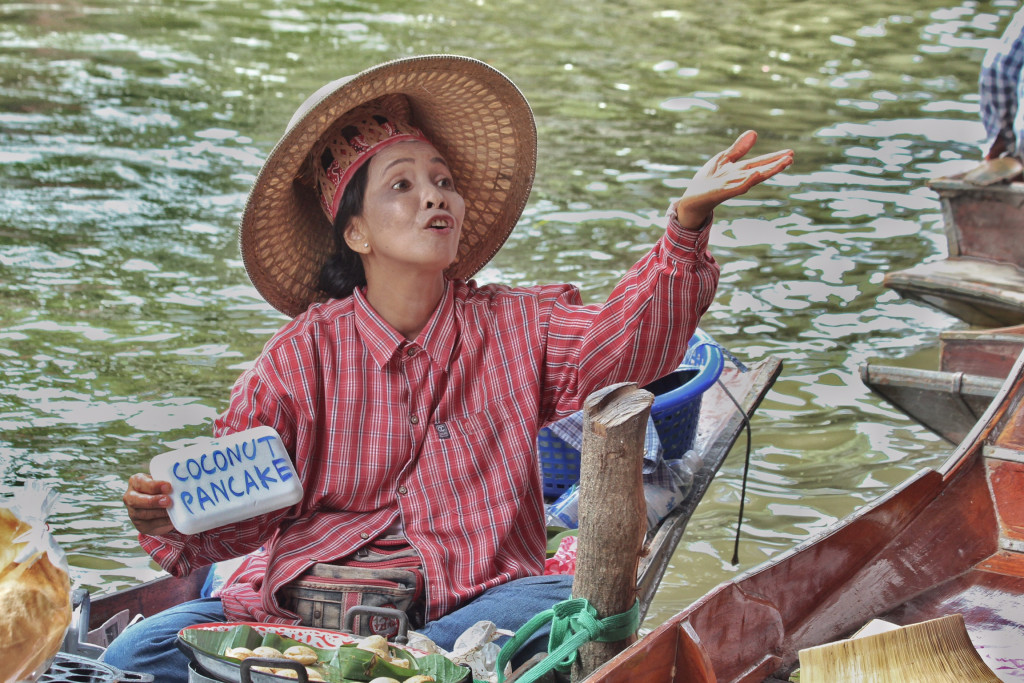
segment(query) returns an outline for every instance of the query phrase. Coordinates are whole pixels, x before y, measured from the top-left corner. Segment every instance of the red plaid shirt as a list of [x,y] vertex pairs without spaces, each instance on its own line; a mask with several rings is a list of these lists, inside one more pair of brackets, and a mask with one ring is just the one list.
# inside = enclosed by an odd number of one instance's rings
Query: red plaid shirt
[[274,593],[314,564],[346,557],[378,536],[400,517],[408,542],[420,553],[427,582],[427,619],[441,617],[488,589],[513,579],[542,574],[546,543],[541,479],[536,454],[536,433],[541,426],[579,409],[583,398],[602,385],[625,380],[647,383],[676,369],[700,317],[714,299],[719,268],[706,249],[709,230],[684,231],[672,220],[665,236],[623,278],[604,305],[582,305],[577,288],[565,284],[521,288],[450,281],[434,315],[414,342],[407,341],[376,314],[359,290],[351,297],[313,306],[282,328],[235,385],[229,407],[214,426],[217,435],[268,424],[278,431],[291,454],[304,487],[304,499],[296,506],[196,535],[140,536],[143,547],[169,572],[184,576],[194,567],[266,548],[248,559],[221,596],[228,619],[296,623],[296,616],[278,605]]

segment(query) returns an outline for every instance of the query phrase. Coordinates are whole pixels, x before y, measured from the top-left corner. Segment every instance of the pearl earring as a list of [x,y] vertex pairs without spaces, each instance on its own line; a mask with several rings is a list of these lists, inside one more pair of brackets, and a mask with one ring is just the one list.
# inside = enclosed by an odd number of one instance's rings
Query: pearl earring
[[369,244],[368,243],[364,243],[364,248],[368,248],[369,246]]

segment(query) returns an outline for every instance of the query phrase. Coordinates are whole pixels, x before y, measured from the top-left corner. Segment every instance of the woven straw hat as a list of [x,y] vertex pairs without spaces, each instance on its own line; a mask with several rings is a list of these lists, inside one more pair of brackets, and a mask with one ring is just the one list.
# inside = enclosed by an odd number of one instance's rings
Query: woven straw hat
[[333,230],[312,187],[300,179],[311,149],[337,119],[354,108],[385,96],[402,95],[408,102],[412,121],[446,158],[467,208],[456,261],[444,272],[449,279],[469,278],[491,259],[506,240],[521,215],[532,185],[536,163],[536,130],[531,109],[518,88],[500,72],[478,60],[452,55],[429,55],[395,60],[328,84],[309,97],[294,114],[284,134],[266,160],[250,192],[240,225],[240,247],[244,265],[255,288],[274,308],[294,318],[312,303],[327,298],[318,285],[321,268],[335,250]]

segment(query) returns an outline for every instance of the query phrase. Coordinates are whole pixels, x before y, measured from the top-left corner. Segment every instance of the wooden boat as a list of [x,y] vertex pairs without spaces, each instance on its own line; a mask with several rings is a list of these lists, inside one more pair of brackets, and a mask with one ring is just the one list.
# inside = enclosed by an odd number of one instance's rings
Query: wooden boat
[[587,683],[644,680],[687,683],[723,683],[786,681],[798,663],[799,650],[847,637],[875,617],[903,626],[955,613],[962,614],[975,648],[1003,681],[1024,681],[1024,496],[1024,359],[1021,355],[987,412],[943,465],[922,470],[884,496],[776,558],[717,587],[595,671]]
[[1018,235],[1024,227],[1024,183],[1016,182],[988,185],[978,185],[968,181],[962,174],[933,180],[928,186],[940,195],[948,252],[947,258],[920,264],[909,269],[887,273],[882,282],[906,298],[922,302],[952,315],[972,325],[991,327],[1024,324],[1024,242]]
[[974,425],[995,396],[1024,346],[1024,325],[988,330],[965,330],[944,332],[940,336],[940,366],[938,371],[866,363],[861,366],[860,372],[863,383],[903,412],[951,443],[959,443]]
[[944,439],[955,444],[965,436],[981,416],[1002,385],[1002,379],[958,372],[954,373],[865,363],[860,366],[861,379],[872,391],[881,396],[901,411]]
[[[703,466],[696,474],[692,491],[683,504],[667,516],[648,538],[649,552],[638,571],[638,589],[645,613],[692,513],[748,421],[781,372],[782,362],[774,357],[752,364],[746,373],[728,366],[723,370],[719,381],[704,393],[694,446],[703,456]],[[75,622],[64,650],[73,655],[97,656],[98,648],[77,645],[86,639],[85,622],[90,630],[100,628],[113,617],[122,612],[132,615],[150,615],[177,604],[199,597],[209,568],[204,568],[183,579],[165,576],[125,590],[93,596],[82,596],[85,610],[80,614],[82,624]],[[738,409],[734,399],[742,408],[742,412]]]

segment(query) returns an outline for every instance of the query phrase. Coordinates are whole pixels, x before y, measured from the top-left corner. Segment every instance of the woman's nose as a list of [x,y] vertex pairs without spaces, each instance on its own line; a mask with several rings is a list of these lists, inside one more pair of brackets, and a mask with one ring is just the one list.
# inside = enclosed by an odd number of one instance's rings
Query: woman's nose
[[432,185],[431,185],[425,193],[425,204],[427,209],[438,208],[447,208],[447,201],[442,191],[438,188]]

